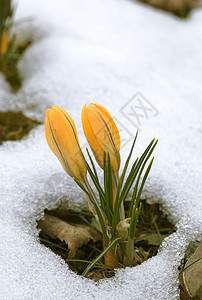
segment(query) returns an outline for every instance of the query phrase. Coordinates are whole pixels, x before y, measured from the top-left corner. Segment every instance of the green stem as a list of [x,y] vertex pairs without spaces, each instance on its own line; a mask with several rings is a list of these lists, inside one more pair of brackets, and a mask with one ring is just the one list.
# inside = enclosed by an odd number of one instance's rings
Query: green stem
[[[125,220],[125,213],[124,204],[122,200],[119,211],[120,215],[120,220]],[[117,190],[118,185],[118,181],[119,175],[118,177],[118,172],[114,174],[113,175],[113,181],[115,188],[115,193]]]
[[[90,194],[96,204],[99,209],[104,221],[106,222],[106,217],[103,212],[103,211],[100,207],[100,206],[92,189],[88,182],[87,178],[84,183],[86,188]],[[89,208],[96,218],[97,221],[99,222],[94,206],[90,200],[88,195],[86,193],[86,196]]]
[[133,260],[134,244],[134,239],[133,239],[130,237],[129,236],[126,244],[126,256],[128,257],[124,257],[124,265],[128,266],[128,265],[130,266],[128,262],[129,260],[133,266]]
[[84,276],[85,278],[88,273],[101,258],[112,248],[120,241],[123,239],[121,237],[117,237],[119,238],[114,239],[105,249],[96,259],[92,261],[84,271],[82,274],[83,278]]

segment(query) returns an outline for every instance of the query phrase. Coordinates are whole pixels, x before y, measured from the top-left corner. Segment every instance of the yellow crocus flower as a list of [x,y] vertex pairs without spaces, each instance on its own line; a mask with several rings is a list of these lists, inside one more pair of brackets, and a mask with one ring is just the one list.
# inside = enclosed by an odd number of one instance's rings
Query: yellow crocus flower
[[91,103],[90,105],[83,107],[82,114],[82,122],[85,135],[92,150],[96,160],[99,166],[104,170],[104,152],[109,153],[110,157],[111,163],[114,173],[118,173],[120,165],[120,137],[119,132],[110,114],[104,107],[99,104],[95,104]]
[[9,42],[7,33],[4,29],[2,32],[1,38],[0,53],[3,55],[7,52],[8,48],[8,46]]
[[46,111],[45,124],[45,132],[47,141],[49,146],[60,162],[65,171],[72,177],[83,183],[86,181],[87,165],[81,149],[79,143],[76,128],[73,120],[70,116],[65,110],[58,106],[54,106]]

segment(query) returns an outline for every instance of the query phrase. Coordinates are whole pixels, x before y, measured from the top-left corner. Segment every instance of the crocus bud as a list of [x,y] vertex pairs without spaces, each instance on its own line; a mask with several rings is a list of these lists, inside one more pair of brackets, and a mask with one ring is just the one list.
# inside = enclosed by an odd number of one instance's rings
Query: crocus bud
[[65,171],[72,177],[76,179],[81,182],[85,182],[87,170],[87,165],[81,149],[79,143],[76,128],[73,120],[70,116],[65,110],[58,106],[54,106],[46,111],[45,124],[45,128],[46,138],[49,146],[60,162]]
[[82,122],[85,135],[92,150],[96,160],[100,167],[104,170],[104,152],[109,153],[112,167],[114,172],[118,172],[120,165],[120,136],[117,128],[111,116],[107,110],[103,106],[96,104],[91,103],[90,105],[83,107],[82,114]]
[[8,44],[9,44],[7,32],[4,30],[3,29],[1,36],[0,52],[1,55],[2,53],[2,55],[6,53],[8,49]]

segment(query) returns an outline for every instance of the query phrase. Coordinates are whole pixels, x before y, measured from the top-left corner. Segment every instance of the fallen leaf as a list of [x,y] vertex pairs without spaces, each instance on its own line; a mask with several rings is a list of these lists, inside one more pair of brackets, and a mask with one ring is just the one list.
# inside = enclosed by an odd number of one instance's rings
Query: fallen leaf
[[162,242],[163,239],[169,235],[162,235],[162,233],[159,237],[159,234],[155,233],[150,233],[152,234],[144,233],[146,234],[141,234],[137,239],[136,237],[135,242],[139,242],[146,241],[148,245],[159,246]]
[[184,271],[182,271],[183,277],[182,275],[183,279],[184,286],[186,290],[191,297],[198,296],[201,300],[202,298],[202,242],[200,242],[200,243],[196,250],[192,255],[187,261],[185,265]]
[[102,236],[100,232],[99,232],[91,226],[80,219],[78,223],[74,222],[68,222],[66,219],[65,221],[55,216],[45,213],[45,219],[38,221],[38,225],[41,230],[52,238],[57,238],[63,242],[65,242],[68,246],[69,251],[68,258],[73,258],[75,255],[78,248],[82,247],[82,245],[86,244],[91,240],[95,241],[94,242],[102,240]]
[[166,0],[168,1],[162,0],[139,0],[137,1],[143,2],[152,6],[168,11],[173,12],[185,10],[189,10],[193,8],[197,7],[197,1],[195,0]]

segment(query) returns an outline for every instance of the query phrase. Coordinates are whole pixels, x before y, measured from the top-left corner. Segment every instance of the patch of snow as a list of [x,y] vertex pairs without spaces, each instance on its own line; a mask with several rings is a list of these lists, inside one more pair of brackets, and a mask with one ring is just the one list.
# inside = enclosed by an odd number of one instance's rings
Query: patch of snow
[[[137,156],[154,136],[160,139],[155,152],[155,162],[144,192],[151,202],[161,202],[165,211],[178,229],[164,241],[158,254],[139,266],[117,271],[115,277],[96,283],[78,276],[71,271],[61,258],[39,243],[36,222],[43,214],[44,208],[52,208],[58,205],[63,197],[69,198],[70,203],[85,203],[84,195],[64,172],[55,156],[51,153],[44,136],[44,125],[39,126],[20,142],[5,142],[0,148],[0,168],[1,246],[0,299],[131,299],[170,300],[179,298],[178,279],[178,267],[189,242],[200,238],[202,231],[202,203],[201,199],[202,191],[201,177],[202,173],[202,123],[201,119],[202,99],[201,75],[202,69],[202,10],[194,10],[189,20],[179,20],[173,16],[127,0],[60,0],[56,1],[22,0],[18,3],[16,18],[32,17],[31,21],[23,23],[16,28],[18,35],[34,36],[35,41],[25,54],[19,66],[24,78],[23,88],[14,96],[5,81],[0,75],[0,100],[1,110],[13,109],[22,110],[28,115],[43,121],[46,109],[56,104],[66,109],[75,120],[81,145],[86,143],[82,131],[80,115],[84,103],[97,102],[105,106],[115,118],[121,128],[122,144],[125,138],[133,137],[137,128],[122,114],[124,105],[139,91],[159,113],[155,117],[151,114],[146,118],[141,118],[140,132],[136,148]],[[123,162],[131,145],[132,139],[121,150]],[[129,107],[138,102],[130,102]]]

